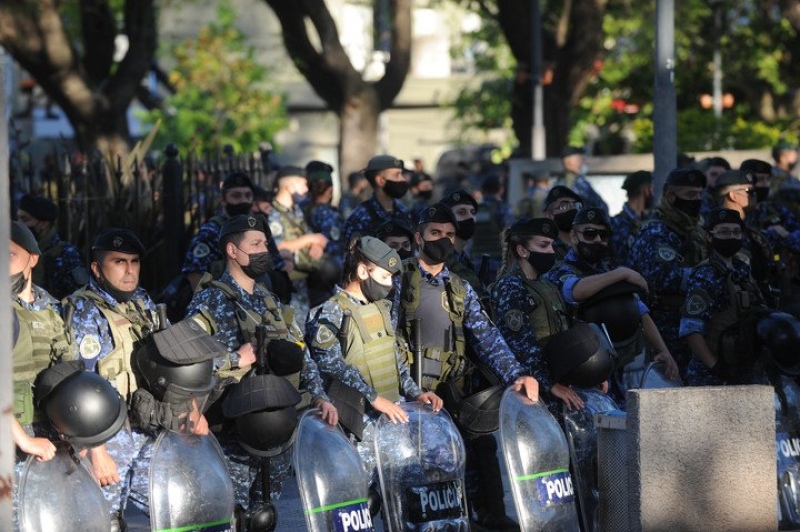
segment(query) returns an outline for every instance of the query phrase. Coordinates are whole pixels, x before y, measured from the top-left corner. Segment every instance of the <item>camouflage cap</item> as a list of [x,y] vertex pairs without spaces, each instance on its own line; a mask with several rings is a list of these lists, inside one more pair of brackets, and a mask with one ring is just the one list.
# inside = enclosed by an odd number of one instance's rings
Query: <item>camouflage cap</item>
[[399,272],[401,267],[401,260],[397,252],[382,241],[374,237],[366,236],[359,239],[359,248],[366,259],[393,274]]
[[612,228],[608,214],[603,209],[595,207],[588,207],[580,210],[576,215],[573,221],[573,227],[583,224],[589,224],[602,225],[609,229]]
[[715,226],[726,223],[734,223],[742,226],[744,225],[741,217],[737,211],[731,209],[721,208],[715,208],[709,212],[706,218],[706,230],[712,230]]
[[220,229],[219,236],[220,240],[231,234],[241,233],[248,231],[259,231],[268,236],[271,234],[268,225],[263,216],[242,214],[234,216],[225,221]]
[[58,209],[55,203],[46,198],[39,196],[34,196],[26,194],[21,199],[19,209],[24,211],[29,214],[34,218],[41,221],[54,221],[58,216]]
[[145,248],[138,236],[131,230],[120,228],[107,228],[100,232],[97,236],[92,246],[92,251],[115,251],[128,254],[136,254],[143,255]]
[[706,175],[696,168],[683,168],[676,168],[669,173],[666,180],[665,185],[670,186],[681,186],[701,188],[705,188],[706,184]]
[[563,198],[568,198],[580,202],[584,201],[579,195],[568,187],[561,185],[553,186],[548,193],[544,203],[545,208],[557,200]]
[[553,220],[546,218],[523,218],[514,222],[509,228],[509,234],[521,236],[538,235],[556,239],[559,233],[558,228]]
[[10,235],[10,240],[24,249],[29,253],[40,255],[41,252],[36,239],[30,229],[19,221],[12,221]]
[[441,202],[451,208],[461,204],[472,205],[477,211],[479,207],[477,202],[473,196],[467,191],[463,189],[459,189],[442,198]]

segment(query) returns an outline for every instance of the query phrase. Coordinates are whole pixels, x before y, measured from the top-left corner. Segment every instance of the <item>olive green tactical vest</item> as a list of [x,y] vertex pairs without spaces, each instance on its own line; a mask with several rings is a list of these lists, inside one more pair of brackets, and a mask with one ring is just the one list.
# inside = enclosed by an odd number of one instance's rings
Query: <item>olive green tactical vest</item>
[[367,384],[371,386],[381,396],[393,402],[398,401],[400,384],[395,351],[396,339],[390,316],[391,303],[384,300],[364,305],[356,304],[345,294],[341,292],[332,298],[351,318],[346,335],[344,357],[347,363],[356,367]]
[[[285,207],[277,202],[273,202],[273,209],[280,214],[280,223],[283,229],[281,240],[295,240],[310,232],[307,224],[303,218],[299,218],[295,216],[295,211]],[[295,258],[295,269],[290,272],[289,276],[292,280],[305,279],[311,271],[316,270],[316,262],[310,256],[307,248],[303,248],[296,253]]]
[[539,342],[543,342],[551,335],[564,331],[569,327],[567,310],[556,286],[543,279],[527,279],[522,274],[523,283],[528,293],[534,300],[536,306],[530,316],[530,326]]

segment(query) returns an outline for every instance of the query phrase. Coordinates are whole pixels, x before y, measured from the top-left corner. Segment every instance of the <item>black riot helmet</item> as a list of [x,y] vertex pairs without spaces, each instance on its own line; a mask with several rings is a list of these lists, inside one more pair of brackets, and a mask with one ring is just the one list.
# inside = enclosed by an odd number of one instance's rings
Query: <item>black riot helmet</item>
[[235,419],[241,445],[249,452],[258,456],[276,456],[290,446],[297,420],[295,406],[301,402],[300,393],[284,378],[271,374],[249,376],[230,387],[230,391],[222,404],[223,413],[227,418]]
[[773,311],[762,317],[758,322],[756,328],[756,333],[766,350],[766,363],[773,366],[781,373],[791,377],[800,375],[800,320],[796,317],[785,312]]
[[294,374],[302,370],[304,359],[304,351],[302,346],[298,343],[283,339],[276,339],[270,341],[267,347],[267,358],[269,367],[271,372],[278,376],[286,376]]
[[92,447],[103,444],[114,436],[123,426],[127,418],[127,406],[124,400],[108,381],[96,373],[81,370],[75,361],[55,365],[41,373],[37,381],[37,394],[36,401],[59,434],[60,438],[77,447]]
[[639,301],[637,293],[641,291],[639,287],[626,281],[620,281],[604,288],[591,297],[581,303],[578,309],[577,316],[579,320],[599,324],[605,324],[609,337],[614,344],[623,343],[638,333],[641,328],[641,316],[638,305]]
[[607,380],[613,369],[613,365],[611,355],[614,351],[605,334],[599,326],[593,323],[577,322],[569,329],[553,335],[549,338],[545,349],[553,381],[585,388],[597,386]]

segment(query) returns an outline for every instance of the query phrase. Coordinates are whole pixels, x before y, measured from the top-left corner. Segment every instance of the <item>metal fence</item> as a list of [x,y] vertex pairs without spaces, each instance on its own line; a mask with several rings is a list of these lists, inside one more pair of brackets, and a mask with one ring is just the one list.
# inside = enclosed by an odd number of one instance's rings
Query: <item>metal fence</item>
[[97,154],[67,153],[63,146],[54,145],[51,153],[47,153],[36,162],[34,156],[21,150],[12,153],[10,165],[10,184],[14,215],[20,199],[26,193],[47,197],[59,206],[57,225],[60,236],[80,248],[86,257],[96,234],[105,227],[123,227],[133,230],[140,236],[147,250],[143,260],[141,283],[152,295],[158,294],[178,272],[189,241],[203,222],[210,218],[219,206],[220,182],[232,171],[248,172],[256,185],[271,189],[274,167],[269,149],[247,154],[237,154],[228,148],[216,154],[180,153],[175,146],[168,146],[164,152],[132,153],[127,157],[110,160]]

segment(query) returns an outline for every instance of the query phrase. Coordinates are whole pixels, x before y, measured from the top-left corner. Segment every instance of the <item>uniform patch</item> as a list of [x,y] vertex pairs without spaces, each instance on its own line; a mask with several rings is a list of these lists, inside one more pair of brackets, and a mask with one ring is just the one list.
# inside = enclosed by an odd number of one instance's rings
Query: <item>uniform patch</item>
[[671,262],[675,260],[677,256],[677,254],[675,250],[667,246],[663,246],[658,249],[658,256],[662,261],[667,262]]
[[269,222],[269,227],[272,233],[273,237],[279,237],[283,235],[283,225],[277,220]]
[[393,257],[392,257],[388,260],[387,264],[389,268],[394,268],[397,264],[397,259]]
[[198,258],[204,258],[210,254],[210,249],[208,245],[204,243],[198,243],[194,248],[192,253],[193,257]]
[[339,241],[341,237],[341,231],[339,227],[335,226],[331,227],[329,232],[331,239],[335,241]]
[[516,332],[520,330],[524,321],[524,316],[521,310],[510,310],[505,313],[504,318],[505,322],[509,329]]
[[332,344],[336,341],[336,336],[332,330],[328,326],[320,324],[318,328],[315,338],[316,343],[321,346],[326,346]]
[[706,298],[701,294],[693,293],[687,300],[685,310],[686,314],[692,316],[697,316],[702,314],[708,307],[708,302]]
[[93,335],[87,335],[81,340],[79,347],[79,351],[82,358],[87,359],[92,359],[97,357],[101,350],[101,345],[97,337]]

